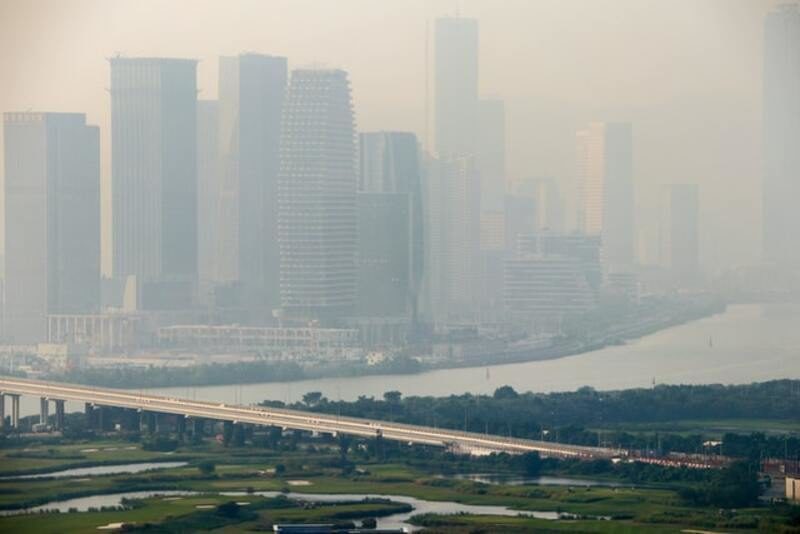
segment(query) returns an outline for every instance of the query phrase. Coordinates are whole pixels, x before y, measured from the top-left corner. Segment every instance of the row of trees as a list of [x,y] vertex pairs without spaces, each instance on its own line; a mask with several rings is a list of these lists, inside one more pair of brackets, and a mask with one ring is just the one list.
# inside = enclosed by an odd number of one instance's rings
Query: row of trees
[[[331,401],[318,392],[310,392],[292,407],[328,413],[471,431],[588,445],[608,444],[633,449],[685,452],[721,452],[707,449],[708,438],[700,434],[652,433],[617,430],[596,431],[589,428],[619,428],[632,423],[654,423],[680,420],[769,419],[795,420],[797,404],[800,399],[800,381],[781,380],[747,385],[658,386],[654,388],[603,392],[584,387],[574,392],[542,394],[517,392],[509,386],[498,388],[492,396],[456,395],[445,397],[403,397],[399,391],[387,391],[381,400],[363,396],[352,402]],[[766,456],[795,458],[800,454],[800,438],[793,436],[773,436],[757,433],[749,436],[730,434],[724,437],[724,454],[755,459]],[[283,406],[282,402],[266,402],[267,406]]]

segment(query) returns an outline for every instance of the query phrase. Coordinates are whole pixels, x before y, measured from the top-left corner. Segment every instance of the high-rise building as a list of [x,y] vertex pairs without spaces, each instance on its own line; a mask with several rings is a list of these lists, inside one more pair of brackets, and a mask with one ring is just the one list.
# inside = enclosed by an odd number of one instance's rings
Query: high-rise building
[[446,17],[435,20],[435,72],[434,76],[435,108],[435,127],[436,149],[440,157],[447,157],[456,155],[475,154],[478,105],[478,23],[476,19],[457,17]]
[[563,232],[565,227],[563,202],[557,181],[552,178],[535,178],[522,181],[515,187],[515,195],[524,196],[534,199],[536,210],[536,230],[546,230],[557,233]]
[[220,230],[216,254],[222,261],[217,278],[222,281],[239,281],[252,300],[251,304],[277,308],[280,303],[279,279],[280,267],[277,230],[277,182],[280,165],[279,156],[281,124],[287,81],[287,58],[255,54],[244,54],[236,57],[220,57],[219,86],[219,152],[223,175],[223,182],[218,217]]
[[478,279],[480,272],[480,232],[479,183],[473,157],[461,156],[430,161],[427,167],[426,214],[426,249],[427,283],[430,314],[435,322],[443,322],[453,318],[473,314],[479,291]]
[[409,253],[411,249],[411,226],[409,222],[412,210],[409,195],[402,193],[381,193],[357,192],[358,220],[358,295],[356,312],[359,316],[372,317],[390,316],[410,318],[411,311],[411,278]]
[[113,275],[119,277],[135,276],[143,308],[178,308],[190,305],[197,274],[197,239],[196,104],[197,98],[196,61],[187,59],[114,57],[110,59],[111,79]]
[[494,98],[478,100],[477,115],[476,166],[480,174],[481,186],[481,212],[503,210],[506,191],[506,147],[505,124],[505,106],[503,100]]
[[513,250],[516,242],[519,235],[532,233],[536,231],[537,213],[537,206],[534,198],[524,195],[507,195],[505,198],[505,223],[506,249]]
[[602,236],[603,253],[605,266],[608,271],[629,271],[634,263],[634,187],[632,165],[632,138],[631,125],[627,123],[591,123],[587,128],[577,133],[577,163],[580,204],[579,215],[579,228],[585,234]]
[[416,317],[417,300],[420,289],[424,262],[422,197],[418,143],[414,133],[396,132],[371,132],[359,134],[359,149],[360,159],[358,197],[359,223],[358,227],[359,243],[358,264],[359,268],[358,313],[362,315],[394,315]]
[[216,280],[218,224],[219,201],[222,183],[218,154],[218,100],[197,100],[197,156],[198,196],[197,219],[198,247],[198,276],[200,280],[207,283]]
[[686,279],[697,274],[699,266],[699,252],[698,221],[699,215],[698,186],[693,184],[672,184],[664,186],[661,198],[659,236],[660,262],[663,267],[670,270],[672,274],[682,279]]
[[356,296],[356,257],[357,235],[356,193],[358,178],[356,166],[355,127],[348,74],[341,70],[315,69],[293,70],[283,114],[278,202],[278,219],[280,259],[280,283],[282,307],[288,314],[322,319],[339,317],[353,312]]
[[800,196],[800,6],[794,2],[779,6],[766,16],[764,30],[763,129],[764,154],[763,209],[763,256],[765,261],[786,266],[800,266],[800,248],[797,244],[797,239],[800,234],[800,211],[797,207],[797,200]]
[[85,115],[76,113],[26,113],[4,113],[5,189],[5,226],[6,232],[5,265],[5,322],[7,338],[14,343],[38,343],[47,340],[47,315],[59,313],[86,313],[96,311],[100,301],[100,199],[99,128],[85,124]]

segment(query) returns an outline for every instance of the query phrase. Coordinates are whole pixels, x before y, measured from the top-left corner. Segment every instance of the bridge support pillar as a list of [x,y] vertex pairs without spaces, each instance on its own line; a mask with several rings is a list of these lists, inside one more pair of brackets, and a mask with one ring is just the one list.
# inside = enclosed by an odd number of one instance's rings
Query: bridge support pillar
[[201,418],[193,417],[189,421],[190,425],[190,429],[192,440],[197,440],[201,438],[204,434],[205,421]]
[[97,410],[97,427],[101,432],[106,430],[107,420],[108,416],[106,407],[102,406],[98,406],[96,412]]
[[0,392],[0,429],[4,428],[5,426],[5,394],[2,392]]
[[12,428],[18,429],[20,422],[20,395],[16,394],[9,395],[12,401],[11,414],[11,424]]
[[40,397],[40,424],[47,425],[49,420],[49,400],[45,397]]
[[176,432],[179,440],[184,442],[186,431],[186,416],[178,414],[177,416],[176,425]]
[[230,443],[232,439],[234,431],[234,422],[225,420],[227,421],[223,421],[223,444],[227,447]]
[[122,418],[122,422],[121,429],[129,431],[139,431],[141,425],[140,421],[141,417],[139,411],[134,409],[123,410]]
[[94,406],[90,403],[85,403],[84,410],[85,419],[87,428],[92,429],[95,425],[95,413]]
[[65,427],[65,400],[55,400],[55,428],[58,430],[63,431]]
[[155,431],[156,425],[155,420],[156,416],[153,412],[145,411],[140,411],[140,431],[145,431],[149,434],[151,434]]

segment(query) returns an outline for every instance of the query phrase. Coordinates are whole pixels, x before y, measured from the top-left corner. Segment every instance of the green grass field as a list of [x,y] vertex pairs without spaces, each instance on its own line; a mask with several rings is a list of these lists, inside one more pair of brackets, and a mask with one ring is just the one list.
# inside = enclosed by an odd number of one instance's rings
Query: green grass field
[[[185,458],[191,465],[136,474],[100,476],[75,479],[0,480],[0,507],[8,507],[16,503],[61,500],[75,496],[143,489],[180,489],[204,493],[175,499],[154,498],[145,500],[142,506],[131,510],[21,516],[0,518],[0,532],[88,532],[110,523],[134,523],[188,521],[202,521],[200,505],[216,506],[232,498],[214,494],[221,491],[291,491],[299,493],[335,493],[403,495],[431,501],[451,501],[465,504],[506,506],[523,511],[554,511],[592,517],[609,516],[615,520],[541,520],[524,517],[474,516],[440,516],[422,518],[423,523],[438,531],[464,532],[480,526],[490,531],[530,531],[635,532],[645,530],[655,532],[676,532],[687,529],[708,530],[754,530],[771,516],[768,508],[741,510],[732,518],[721,518],[718,510],[686,506],[673,489],[633,488],[487,485],[465,480],[442,478],[429,470],[413,469],[402,463],[357,462],[357,471],[345,475],[331,463],[339,456],[335,445],[316,445],[316,451],[277,452],[254,447],[226,449],[213,441],[197,447],[184,447],[172,454],[144,451],[129,442],[106,441],[60,445],[44,443],[0,450],[3,473],[22,473],[41,466],[31,467],[32,455],[46,457],[47,467],[57,469],[92,461],[122,463]],[[217,532],[234,532],[259,529],[276,521],[320,521],[337,517],[372,513],[379,505],[365,504],[279,509],[259,509],[270,501],[252,494],[234,499],[249,504],[258,517],[219,527]],[[214,461],[215,468],[212,474],[203,474],[196,464],[203,461]],[[271,471],[278,463],[286,466],[286,472],[277,477]],[[294,480],[308,481],[308,485],[291,485]]]

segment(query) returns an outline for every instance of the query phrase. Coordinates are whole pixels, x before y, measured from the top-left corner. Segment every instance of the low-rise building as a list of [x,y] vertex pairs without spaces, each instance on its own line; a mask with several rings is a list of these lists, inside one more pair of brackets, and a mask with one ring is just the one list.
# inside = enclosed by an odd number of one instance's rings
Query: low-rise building
[[347,329],[304,327],[260,327],[233,325],[177,325],[159,328],[157,334],[159,344],[163,347],[171,347],[201,349],[223,349],[229,351],[256,351],[277,354],[292,354],[297,355],[310,354],[334,356],[341,356],[359,345],[359,331],[355,329]]
[[88,346],[66,343],[42,343],[37,345],[37,356],[46,360],[51,370],[58,370],[63,371],[80,368],[84,367],[88,353]]

